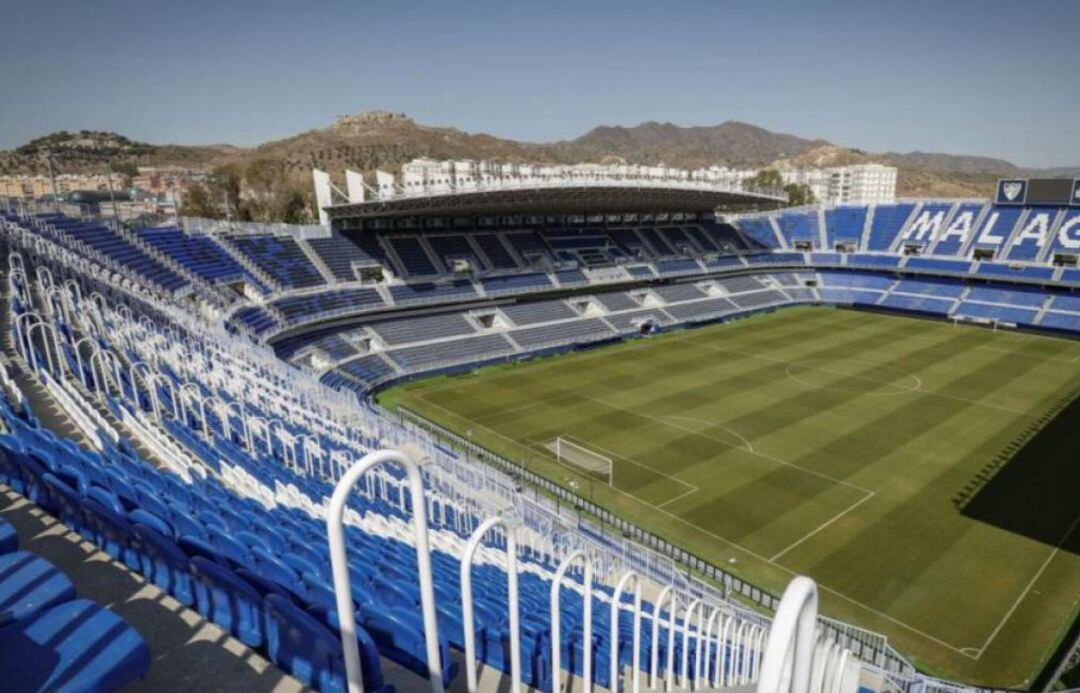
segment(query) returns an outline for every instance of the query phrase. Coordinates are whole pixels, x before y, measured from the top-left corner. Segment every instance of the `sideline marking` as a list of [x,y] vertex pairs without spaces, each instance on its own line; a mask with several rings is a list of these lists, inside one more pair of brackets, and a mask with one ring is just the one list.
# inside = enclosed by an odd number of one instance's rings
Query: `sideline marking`
[[823,523],[800,539],[784,549],[770,558],[770,561],[774,562],[782,556],[812,537],[833,523],[854,510],[861,505],[875,496],[875,492],[870,493],[830,519]]
[[1034,585],[1059,552],[1061,548],[1070,537],[1080,522],[1080,513],[1073,522],[1027,585],[1023,591],[978,651],[976,659],[980,658],[986,649],[997,636],[1001,630],[1028,594]]

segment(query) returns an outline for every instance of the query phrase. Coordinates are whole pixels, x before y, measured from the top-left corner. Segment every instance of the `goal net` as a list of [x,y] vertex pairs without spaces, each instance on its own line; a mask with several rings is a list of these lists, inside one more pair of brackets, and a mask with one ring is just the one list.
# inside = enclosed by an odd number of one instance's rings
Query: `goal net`
[[960,314],[954,314],[952,318],[954,326],[967,325],[979,327],[997,332],[1000,322],[998,318],[982,318],[967,316]]
[[608,457],[564,436],[560,436],[546,445],[552,451],[559,462],[581,470],[592,476],[602,479],[610,486],[612,479],[613,465],[612,458]]

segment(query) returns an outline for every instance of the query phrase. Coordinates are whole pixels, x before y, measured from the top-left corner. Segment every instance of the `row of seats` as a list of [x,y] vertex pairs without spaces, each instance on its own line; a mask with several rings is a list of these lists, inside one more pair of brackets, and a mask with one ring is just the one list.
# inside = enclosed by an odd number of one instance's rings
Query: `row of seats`
[[882,307],[925,314],[981,320],[995,320],[1000,322],[1073,333],[1078,323],[1073,314],[1080,311],[1080,299],[1072,294],[1031,287],[1000,285],[969,285],[957,279],[902,279],[852,272],[819,272],[822,285],[820,293],[824,300],[839,303]]
[[[811,290],[801,288],[806,279],[815,275],[778,272],[771,275],[756,275],[713,280],[729,297],[710,299],[704,290],[691,283],[662,285],[632,292],[615,291],[584,297],[580,302],[587,305],[594,301],[606,311],[601,318],[593,316],[594,307],[572,307],[567,300],[551,300],[505,304],[492,308],[492,315],[502,316],[488,328],[482,328],[458,312],[369,323],[367,328],[382,339],[385,351],[358,358],[363,352],[353,344],[348,344],[343,357],[331,352],[339,345],[324,335],[306,342],[303,347],[289,350],[303,360],[316,351],[326,361],[341,363],[322,375],[325,384],[362,393],[375,384],[409,374],[510,357],[516,354],[541,351],[553,347],[566,347],[634,334],[679,323],[697,322],[749,311],[765,309],[794,302],[813,302],[819,299]],[[362,335],[365,328],[352,328],[350,334]],[[399,368],[391,368],[384,358],[389,359]]]
[[[12,525],[0,517],[0,688],[11,693],[66,690],[115,690],[145,676],[151,664],[150,650],[140,634],[117,615],[89,600],[77,598],[76,587],[66,575],[46,560],[28,551],[19,550],[19,538]],[[0,450],[0,483],[10,487],[14,481],[13,466]],[[41,479],[50,489],[56,479],[47,474]]]
[[230,236],[228,240],[253,263],[284,288],[306,288],[324,284],[324,278],[292,237],[263,234]]
[[[251,513],[251,504],[236,504],[226,492],[214,485],[187,488],[180,479],[163,475],[122,449],[114,447],[99,457],[39,429],[8,419],[13,434],[0,437],[0,481],[40,505],[86,539],[97,543],[105,552],[253,648],[264,650],[270,659],[308,684],[324,690],[343,690],[343,668],[340,641],[332,629],[296,604],[297,585],[283,586],[285,568],[264,541],[249,536],[250,545],[239,543],[256,525],[234,513],[242,509]],[[94,671],[67,671],[60,683],[26,690],[111,690],[146,673],[150,654],[138,635],[122,624],[83,604],[78,615],[79,634],[60,643],[80,652],[112,677],[95,686]],[[361,628],[358,637],[364,657],[366,684],[375,690],[393,690],[382,682],[378,650],[369,633]],[[46,653],[31,652],[26,676],[39,676]],[[6,629],[0,627],[0,672],[9,654],[4,648]],[[53,634],[72,624],[51,623]],[[332,589],[322,603],[332,602]],[[272,526],[283,527],[281,519]]]
[[[891,253],[894,258],[905,252],[936,257],[958,256],[971,257],[975,250],[991,252],[994,258],[1003,263],[1050,263],[1058,252],[1075,255],[1080,251],[1080,209],[1040,205],[1022,206],[1003,206],[966,202],[931,201],[904,202],[866,206],[814,207],[744,217],[735,221],[736,226],[761,250],[808,249],[821,252],[834,251],[839,247],[866,253]],[[863,264],[877,262],[869,255],[862,259]]]
[[202,234],[186,234],[180,228],[170,226],[139,229],[136,233],[140,239],[203,279],[213,284],[243,281],[253,284],[261,291],[265,292],[269,290],[248,272],[242,265],[210,237]]
[[114,263],[148,283],[171,293],[177,292],[187,286],[188,282],[176,272],[106,226],[95,222],[86,222],[56,214],[39,215],[34,217],[24,218],[9,213],[4,215],[4,219],[47,237],[79,254],[97,260],[102,258],[108,263]]

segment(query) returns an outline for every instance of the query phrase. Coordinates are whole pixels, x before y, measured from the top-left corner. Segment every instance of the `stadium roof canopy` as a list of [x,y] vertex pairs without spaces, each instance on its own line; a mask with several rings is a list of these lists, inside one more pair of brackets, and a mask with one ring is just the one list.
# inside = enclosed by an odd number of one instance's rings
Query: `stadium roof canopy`
[[622,213],[709,212],[717,210],[736,211],[777,207],[788,201],[784,194],[737,191],[693,184],[682,186],[649,184],[631,185],[561,184],[494,190],[459,190],[451,192],[396,196],[392,198],[326,205],[323,209],[330,220],[458,215],[463,216],[497,216],[531,214],[542,215]]

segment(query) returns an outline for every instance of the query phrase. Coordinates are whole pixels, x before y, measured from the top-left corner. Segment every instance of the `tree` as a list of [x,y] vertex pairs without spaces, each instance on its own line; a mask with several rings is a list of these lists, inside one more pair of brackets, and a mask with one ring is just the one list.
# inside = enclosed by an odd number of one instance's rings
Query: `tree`
[[302,191],[293,189],[284,193],[279,203],[276,216],[285,223],[294,224],[301,224],[310,221],[310,214],[307,202]]
[[218,218],[220,214],[213,203],[209,190],[200,183],[193,183],[182,197],[179,214],[183,216],[205,218]]
[[225,212],[221,215],[216,216],[241,217],[241,193],[242,173],[238,166],[230,164],[214,169],[208,183],[208,191],[214,208],[220,204]]
[[800,206],[814,204],[816,200],[812,190],[807,184],[793,184],[795,183],[784,186],[784,191],[788,194],[789,200],[788,202],[789,206]]
[[753,177],[747,179],[746,184],[747,189],[752,190],[756,190],[777,189],[782,187],[782,179],[780,173],[775,169],[767,168],[760,171]]

